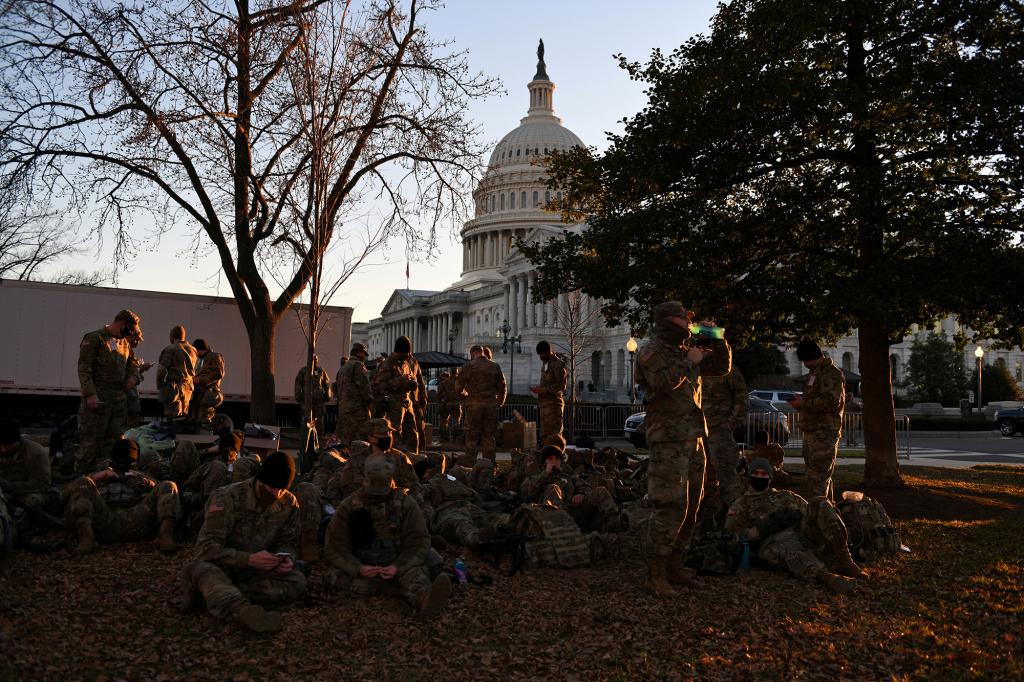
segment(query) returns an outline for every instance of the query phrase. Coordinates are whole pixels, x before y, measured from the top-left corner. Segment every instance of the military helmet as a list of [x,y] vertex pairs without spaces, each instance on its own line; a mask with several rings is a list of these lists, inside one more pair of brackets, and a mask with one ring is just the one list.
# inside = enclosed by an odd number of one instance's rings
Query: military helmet
[[689,312],[680,301],[668,301],[659,304],[653,308],[653,313],[654,323],[659,324],[671,317],[675,317],[687,319]]
[[384,417],[368,420],[366,424],[366,433],[370,435],[380,433],[391,432],[395,432],[396,430],[392,425],[389,419]]
[[367,457],[364,467],[364,479],[363,484],[367,493],[372,496],[384,496],[392,489],[395,465],[391,458],[383,454],[374,454]]

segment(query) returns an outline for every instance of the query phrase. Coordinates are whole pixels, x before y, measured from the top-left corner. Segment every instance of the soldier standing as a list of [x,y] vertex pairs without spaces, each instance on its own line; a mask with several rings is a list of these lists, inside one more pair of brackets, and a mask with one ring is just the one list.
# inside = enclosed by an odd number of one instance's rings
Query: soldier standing
[[221,620],[233,620],[252,632],[275,632],[283,628],[280,613],[265,611],[262,605],[292,604],[302,599],[306,591],[306,578],[295,566],[293,559],[299,539],[299,504],[288,490],[294,480],[295,466],[293,458],[280,451],[270,454],[263,461],[255,477],[220,488],[212,494],[206,506],[205,520],[197,542],[198,561],[186,565],[179,575],[181,591],[179,609],[185,612],[202,596],[210,613]]
[[[380,363],[374,377],[376,395],[388,406],[384,415],[396,429],[402,429],[406,422],[407,415],[413,417],[413,398],[415,397],[422,379],[418,364],[412,357],[412,345],[409,337],[401,336],[395,341],[394,351]],[[407,435],[403,440],[407,442],[416,435]]]
[[394,464],[392,459],[380,453],[375,453],[366,458],[362,488],[342,501],[332,518],[326,534],[325,557],[337,572],[331,580],[362,594],[376,594],[390,586],[394,587],[424,621],[438,616],[451,595],[451,584],[446,575],[440,575],[431,583],[426,563],[430,545],[430,538],[422,511],[406,489],[395,486],[393,479]]
[[85,335],[80,344],[78,371],[82,401],[78,412],[79,446],[76,468],[81,473],[94,470],[98,462],[109,457],[111,446],[120,438],[127,426],[127,391],[134,389],[140,381],[139,365],[129,340],[132,335],[141,335],[138,315],[126,309],[119,312],[112,323],[103,328]]
[[553,353],[549,341],[543,340],[536,345],[536,351],[543,363],[540,385],[530,387],[530,391],[538,397],[541,442],[550,435],[561,435],[563,430],[564,396],[568,373],[564,362],[560,357]]
[[365,366],[368,352],[363,343],[356,343],[352,346],[349,359],[337,374],[338,416],[336,431],[342,448],[348,448],[353,440],[364,438],[366,422],[370,419],[372,399],[369,373]]
[[817,343],[807,338],[798,343],[797,357],[810,371],[806,377],[802,396],[797,396],[788,402],[799,411],[799,424],[803,437],[803,455],[805,462],[805,475],[812,496],[824,496],[830,500],[834,500],[832,478],[842,429],[845,400],[845,380],[841,371],[830,358],[825,357]]
[[[144,372],[149,370],[152,366],[152,363],[142,363],[141,358],[137,358],[140,362],[138,375],[139,379],[138,384],[132,388],[126,391],[126,404],[127,418],[126,423],[128,428],[134,428],[140,425],[141,421],[142,413],[141,403],[138,386],[144,379]],[[133,333],[128,338],[130,345],[134,351],[138,346],[143,340],[141,333],[137,334]]]
[[653,508],[647,537],[651,556],[649,567],[648,588],[659,596],[676,596],[672,584],[695,586],[694,578],[684,569],[682,554],[691,540],[701,499],[706,459],[703,442],[707,434],[705,418],[701,408],[701,375],[720,376],[731,370],[731,350],[725,339],[712,339],[710,347],[688,346],[689,328],[693,314],[676,300],[656,305],[653,311],[654,334],[639,353],[637,365],[638,381],[646,392],[648,403],[646,422],[647,441],[650,449],[648,492]]
[[104,543],[130,542],[150,537],[156,532],[158,548],[163,552],[170,553],[176,550],[173,534],[174,525],[180,511],[177,485],[171,481],[157,482],[141,473],[133,470],[139,456],[139,447],[135,441],[123,439],[113,443],[108,467],[78,479],[63,490],[67,526],[76,529],[78,540],[74,553],[82,555],[94,552],[97,540]]
[[164,416],[170,426],[175,421],[187,416],[193,390],[193,381],[197,352],[186,340],[186,332],[184,326],[178,325],[170,330],[170,344],[164,348],[159,356],[156,381],[160,400],[164,408]]
[[222,354],[212,350],[204,339],[195,339],[193,346],[197,354],[196,370],[194,379],[195,393],[195,399],[191,403],[191,412],[198,423],[203,425],[211,423],[215,414],[215,410],[223,401],[223,395],[221,391],[221,382],[225,375],[225,366]]
[[318,441],[323,443],[324,426],[326,422],[326,403],[331,397],[330,379],[326,372],[319,366],[318,357],[315,353],[312,357],[312,368],[307,366],[299,370],[295,380],[295,399],[303,409],[305,404],[305,391],[306,379],[312,371],[312,383],[311,396],[312,410]]
[[734,435],[735,430],[745,426],[749,399],[747,386],[739,369],[735,367],[723,377],[702,377],[702,408],[707,421],[708,432],[706,453],[707,465],[701,519],[717,520],[719,524],[724,516],[724,511],[720,511],[722,506],[728,507],[744,493],[744,488],[736,473],[737,456],[737,445]]
[[462,414],[462,408],[459,394],[456,388],[456,378],[459,372],[456,367],[454,376],[445,371],[440,374],[438,385],[438,399],[441,407],[440,428],[440,439],[442,443],[450,443],[455,440],[455,436]]
[[507,391],[505,378],[499,366],[484,356],[483,346],[475,345],[470,350],[471,361],[463,367],[456,381],[456,392],[460,395],[465,393],[465,453],[460,463],[472,469],[476,465],[478,441],[482,444],[483,458],[494,464],[496,453],[496,435],[498,416],[498,408],[505,402]]

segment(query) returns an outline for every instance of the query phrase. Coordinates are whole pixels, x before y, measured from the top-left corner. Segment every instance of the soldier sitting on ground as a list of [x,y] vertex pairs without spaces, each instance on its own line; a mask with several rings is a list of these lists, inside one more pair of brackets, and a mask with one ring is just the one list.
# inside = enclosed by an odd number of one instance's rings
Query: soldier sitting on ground
[[620,510],[609,490],[604,487],[590,485],[583,479],[563,470],[564,452],[555,446],[544,446],[539,456],[540,471],[527,478],[521,486],[520,494],[525,501],[552,505],[568,512],[584,532],[597,531],[616,532],[624,530],[625,518],[620,515]]
[[78,543],[74,551],[81,556],[95,550],[97,540],[109,544],[137,541],[157,535],[157,547],[166,554],[176,550],[173,534],[174,526],[180,510],[177,485],[171,481],[158,482],[134,470],[139,454],[139,446],[134,440],[122,439],[113,444],[110,459],[101,470],[82,477],[65,488],[63,495],[66,502],[65,513],[68,527],[77,530]]
[[771,440],[768,430],[759,430],[754,433],[754,445],[751,459],[762,458],[766,459],[773,465],[773,484],[777,486],[788,486],[792,484],[793,478],[791,474],[783,469],[785,452],[781,445]]
[[224,621],[235,621],[252,632],[275,632],[283,628],[280,613],[266,611],[263,606],[288,606],[302,599],[306,591],[306,578],[295,566],[293,559],[299,539],[299,504],[288,490],[294,480],[295,466],[293,458],[280,451],[270,454],[262,462],[254,478],[229,485],[214,492],[207,503],[205,519],[197,544],[198,561],[186,565],[179,575],[181,592],[178,607],[184,612],[193,606],[201,595],[210,614]]
[[509,514],[487,512],[476,504],[478,497],[473,489],[445,472],[445,460],[443,456],[437,459],[425,459],[413,465],[422,483],[423,507],[430,531],[444,540],[444,544],[449,542],[473,548],[492,539],[500,526],[509,523]]
[[44,530],[52,527],[53,521],[44,510],[49,497],[49,488],[51,484],[51,470],[49,453],[46,448],[21,434],[18,424],[12,420],[0,420],[0,488],[6,496],[10,514],[16,518],[15,508],[20,507],[25,510],[25,523],[19,523],[19,532],[25,533],[31,525]]
[[[752,490],[739,498],[729,510],[724,526],[724,531],[738,535],[740,539],[753,543],[759,561],[774,567],[787,569],[793,576],[808,581],[816,580],[835,593],[845,593],[855,589],[855,578],[866,578],[867,574],[856,565],[849,552],[846,528],[834,506],[824,497],[813,498],[810,503],[795,493],[771,488],[773,468],[769,461],[760,457],[751,463],[748,476]],[[826,549],[830,551],[839,574],[831,572],[820,558]]]
[[431,583],[426,563],[430,547],[430,538],[422,511],[405,489],[395,486],[393,478],[394,460],[381,453],[375,453],[366,459],[362,489],[344,500],[338,508],[327,530],[325,556],[334,569],[326,581],[331,589],[346,588],[360,594],[377,594],[388,588],[401,594],[421,619],[428,620],[438,616],[451,595],[451,583],[445,575],[440,575]]
[[232,482],[232,469],[241,449],[242,439],[236,432],[221,434],[216,447],[212,447],[200,454],[200,464],[182,486],[182,505],[186,513],[192,516],[192,527],[196,528],[201,524],[206,502],[214,491]]

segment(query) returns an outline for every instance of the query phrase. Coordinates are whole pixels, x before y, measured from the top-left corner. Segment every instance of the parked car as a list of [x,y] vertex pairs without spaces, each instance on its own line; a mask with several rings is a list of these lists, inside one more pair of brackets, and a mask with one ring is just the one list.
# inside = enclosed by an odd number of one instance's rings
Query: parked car
[[[738,443],[748,444],[753,442],[753,436],[756,431],[763,429],[768,431],[773,441],[784,445],[788,443],[790,431],[789,422],[786,414],[767,401],[756,397],[749,397],[747,423],[745,428],[741,427],[734,432],[734,437]],[[645,413],[638,413],[627,418],[624,425],[625,438],[636,447],[646,447],[645,422]]]
[[428,400],[433,401],[437,399],[437,394],[439,383],[439,379],[435,377],[429,380],[426,385]]
[[1002,435],[1006,437],[1011,437],[1016,433],[1020,433],[1024,434],[1024,407],[1019,407],[1010,409],[998,410],[994,416],[995,428],[999,430]]

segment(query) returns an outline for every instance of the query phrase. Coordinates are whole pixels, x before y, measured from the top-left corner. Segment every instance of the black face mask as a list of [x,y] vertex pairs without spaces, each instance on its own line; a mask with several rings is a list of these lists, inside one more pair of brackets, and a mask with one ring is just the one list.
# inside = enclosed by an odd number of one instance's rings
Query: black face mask
[[376,438],[376,444],[379,449],[386,451],[390,450],[392,446],[393,442],[393,437],[389,435],[388,436],[380,437]]
[[753,490],[757,492],[763,492],[769,488],[771,481],[769,478],[759,477],[750,477],[750,483]]

